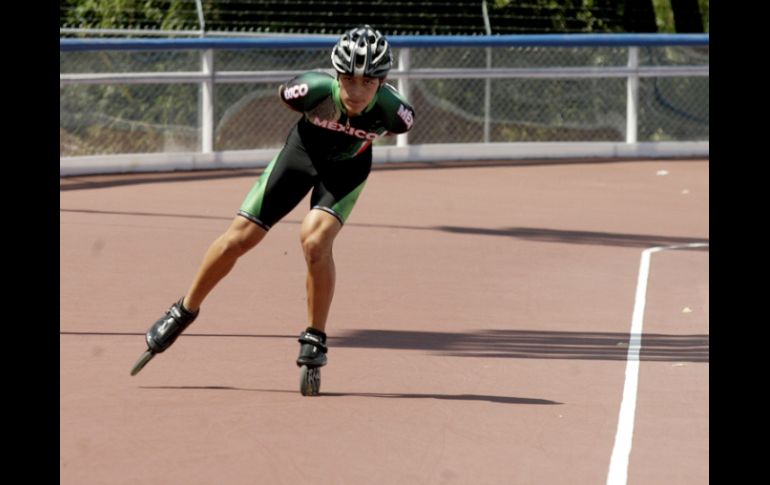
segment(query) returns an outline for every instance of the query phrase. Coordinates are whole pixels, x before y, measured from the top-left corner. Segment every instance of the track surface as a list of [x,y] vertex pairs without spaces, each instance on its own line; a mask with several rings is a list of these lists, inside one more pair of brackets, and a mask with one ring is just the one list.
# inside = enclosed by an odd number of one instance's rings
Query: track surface
[[[207,246],[226,228],[259,171],[61,178],[60,471],[62,484],[288,484],[323,482],[337,484],[605,484],[618,422],[641,251],[651,247],[708,241],[708,160],[658,160],[603,163],[508,164],[375,171],[335,247],[338,283],[330,321],[330,364],[322,370],[322,396],[307,398],[298,393],[297,336],[305,325],[304,265],[298,235],[307,200],[280,222],[210,295],[198,319],[170,350],[152,360],[138,376],[129,377],[129,369],[145,347],[143,333],[187,288]],[[633,441],[628,467],[628,484],[706,484],[709,480],[709,364],[708,249],[663,251],[652,256],[646,301]]]

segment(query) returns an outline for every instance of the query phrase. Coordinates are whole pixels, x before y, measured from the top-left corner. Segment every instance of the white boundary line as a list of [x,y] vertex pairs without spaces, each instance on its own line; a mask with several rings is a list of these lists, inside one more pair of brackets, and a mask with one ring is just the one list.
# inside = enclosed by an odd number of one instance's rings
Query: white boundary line
[[608,472],[606,485],[627,485],[628,465],[632,443],[638,382],[639,360],[647,286],[651,256],[655,252],[666,250],[708,247],[709,243],[694,243],[692,244],[654,247],[646,249],[642,252],[630,333],[630,338],[627,356],[623,394],[619,416],[618,426]]

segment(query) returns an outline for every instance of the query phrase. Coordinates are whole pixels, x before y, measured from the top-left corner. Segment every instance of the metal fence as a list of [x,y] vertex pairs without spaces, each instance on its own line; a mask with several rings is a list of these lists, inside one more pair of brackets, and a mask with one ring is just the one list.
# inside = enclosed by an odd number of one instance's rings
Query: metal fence
[[[389,81],[403,91],[415,108],[417,122],[408,136],[378,138],[374,147],[466,143],[610,142],[615,143],[664,142],[709,142],[709,36],[626,36],[584,36],[602,41],[580,42],[573,36],[500,36],[468,42],[452,41],[428,43],[424,38],[393,38],[395,64]],[[203,153],[280,148],[298,114],[286,108],[276,96],[280,83],[306,70],[329,70],[331,38],[317,38],[272,48],[266,39],[184,39],[141,42],[136,40],[94,42],[62,39],[60,61],[60,154],[61,158],[121,154]],[[521,43],[524,37],[550,39],[554,42]],[[515,37],[516,42],[500,43],[500,37]]]

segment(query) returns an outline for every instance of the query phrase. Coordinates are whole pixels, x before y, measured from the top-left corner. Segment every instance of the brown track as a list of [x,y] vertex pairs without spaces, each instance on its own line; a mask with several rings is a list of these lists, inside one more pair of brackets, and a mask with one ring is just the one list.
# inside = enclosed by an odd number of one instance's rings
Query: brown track
[[[297,336],[305,324],[304,267],[297,230],[308,205],[303,201],[255,250],[245,256],[205,303],[200,317],[166,354],[157,356],[139,375],[130,378],[128,370],[144,349],[143,333],[187,288],[207,245],[226,228],[258,174],[257,170],[61,178],[60,471],[62,484],[487,484],[602,484],[606,481],[624,383],[625,361],[641,252],[647,247],[708,241],[708,160],[629,160],[610,163],[496,164],[376,170],[335,247],[338,284],[329,327],[331,363],[323,369],[322,396],[307,399],[298,393]],[[628,472],[629,484],[706,484],[709,480],[709,366],[708,249],[655,253],[651,264],[633,443]]]

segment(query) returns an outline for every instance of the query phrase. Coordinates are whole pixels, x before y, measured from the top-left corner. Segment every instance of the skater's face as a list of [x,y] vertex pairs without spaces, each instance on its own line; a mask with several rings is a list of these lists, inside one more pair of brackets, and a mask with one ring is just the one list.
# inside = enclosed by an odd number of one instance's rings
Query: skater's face
[[349,116],[355,116],[361,113],[371,102],[376,94],[383,80],[371,77],[361,77],[344,74],[339,75],[340,98]]

